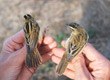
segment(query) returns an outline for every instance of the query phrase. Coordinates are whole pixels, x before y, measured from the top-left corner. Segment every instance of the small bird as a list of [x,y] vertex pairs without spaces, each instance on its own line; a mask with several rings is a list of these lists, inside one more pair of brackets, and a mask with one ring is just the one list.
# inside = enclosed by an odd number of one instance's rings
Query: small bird
[[25,40],[27,51],[26,60],[25,61],[26,65],[30,68],[33,68],[39,66],[42,62],[42,57],[41,57],[39,52],[37,48],[38,43],[40,42],[41,44],[42,38],[42,33],[38,24],[30,14],[26,14],[25,16],[24,14],[24,20],[25,24],[23,28],[25,36]]
[[82,50],[87,42],[89,37],[84,28],[79,25],[80,24],[75,23],[71,22],[73,23],[67,24],[72,32],[71,33],[70,37],[68,38],[65,44],[66,50],[59,64],[58,65],[57,70],[56,68],[56,72],[58,75],[62,75],[66,69],[68,64],[77,54],[81,53]]

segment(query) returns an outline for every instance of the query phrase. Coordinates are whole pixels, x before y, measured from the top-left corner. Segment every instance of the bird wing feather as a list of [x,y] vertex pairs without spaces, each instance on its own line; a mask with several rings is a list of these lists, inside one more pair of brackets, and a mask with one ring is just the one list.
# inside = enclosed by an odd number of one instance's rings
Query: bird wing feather
[[35,27],[37,26],[35,25],[31,22],[27,22],[29,23],[26,23],[23,29],[24,29],[25,36],[27,49],[27,53],[32,53],[36,47],[38,41],[39,33],[39,27]]

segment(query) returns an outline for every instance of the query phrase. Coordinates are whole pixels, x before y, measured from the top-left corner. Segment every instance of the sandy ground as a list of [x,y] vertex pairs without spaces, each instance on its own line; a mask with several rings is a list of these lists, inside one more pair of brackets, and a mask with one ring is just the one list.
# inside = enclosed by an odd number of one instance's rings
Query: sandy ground
[[[89,42],[100,52],[106,57],[109,59],[110,59],[110,0],[69,0],[0,0],[0,49],[1,51],[2,44],[6,39],[17,32],[22,29],[24,23],[23,19],[23,15],[28,13],[34,16],[37,22],[38,22],[42,29],[43,29],[48,26],[49,29],[48,34],[49,35],[55,38],[62,33],[68,34],[67,31],[65,24],[69,22],[76,22],[82,25],[88,32],[90,36]],[[48,75],[47,76],[47,71],[44,70],[44,73],[41,72],[40,69],[38,70],[34,76],[32,79],[33,80],[52,80],[57,80],[57,76],[54,70],[48,71]],[[36,74],[37,74],[38,77],[36,77]],[[68,80],[70,79],[66,79],[64,80]]]

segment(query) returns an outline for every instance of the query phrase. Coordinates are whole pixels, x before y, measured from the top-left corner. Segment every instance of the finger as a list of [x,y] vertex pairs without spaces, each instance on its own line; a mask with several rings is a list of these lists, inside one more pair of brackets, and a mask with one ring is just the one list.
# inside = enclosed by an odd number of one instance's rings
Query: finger
[[65,51],[64,49],[60,48],[54,48],[52,51],[54,55],[58,57],[62,57]]
[[50,50],[58,46],[57,45],[57,44],[54,40],[54,42],[48,45],[41,46],[39,49],[39,52],[42,54],[49,52]]
[[91,44],[87,43],[83,51],[83,52],[87,58],[88,60],[92,61],[96,61],[100,59],[101,59],[105,58],[94,48]]
[[62,41],[61,44],[65,49],[65,45],[66,41]]
[[[70,69],[67,68],[63,74],[64,75],[72,79],[75,79],[75,73],[74,75],[75,72]],[[58,66],[57,64],[56,69]]]
[[[23,46],[23,44],[20,44],[13,42],[10,38],[6,40],[3,45],[3,51],[5,51],[5,53],[12,53],[17,50],[22,48]],[[8,50],[7,51],[7,49],[8,49]]]
[[22,29],[21,31],[20,31],[5,41],[3,45],[5,46],[3,47],[5,50],[6,47],[10,48],[11,51],[10,52],[16,51],[17,50],[21,48],[22,48],[24,41],[24,34]]
[[63,74],[68,77],[72,79],[75,79],[75,72],[70,70],[71,69],[66,69],[64,73]]
[[[53,55],[52,58],[51,58],[54,63],[59,64],[59,63],[61,60],[62,59],[58,57]],[[67,67],[67,69],[70,69],[71,71],[75,71],[73,64],[69,63]]]
[[11,40],[16,43],[21,44],[19,43],[24,43],[25,39],[24,37],[24,33],[22,29],[21,31],[17,32],[16,34],[11,37]]
[[23,64],[25,62],[26,52],[26,46],[24,46],[24,47],[11,54],[10,59],[11,61],[12,59],[11,63],[12,61],[12,64],[16,64],[17,62],[18,66]]
[[44,63],[51,59],[51,58],[53,54],[51,51],[47,53],[43,55],[42,54],[42,59],[43,59],[42,63]]
[[[19,75],[17,80],[25,80],[26,79],[26,80],[30,80],[30,78],[31,78],[37,68],[34,69],[34,68],[28,68],[27,66],[24,66],[20,74]],[[24,76],[27,76],[27,77],[24,77]],[[27,75],[28,75],[28,76]]]
[[48,36],[46,36],[45,38],[44,36],[43,45],[47,45],[53,43],[54,41],[52,37]]
[[[72,64],[76,65],[75,66],[75,80],[81,80],[81,78],[82,76],[82,80],[91,80],[92,77],[91,76],[85,64],[85,62],[84,58],[82,54],[79,55],[75,58],[76,62]],[[79,76],[80,76],[80,77],[79,78]]]

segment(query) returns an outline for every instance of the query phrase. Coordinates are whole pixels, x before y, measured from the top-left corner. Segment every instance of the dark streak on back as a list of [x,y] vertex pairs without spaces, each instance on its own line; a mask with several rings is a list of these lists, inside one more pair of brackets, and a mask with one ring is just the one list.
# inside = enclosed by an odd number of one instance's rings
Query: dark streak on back
[[30,24],[26,23],[26,28],[28,34],[29,32],[29,25]]

